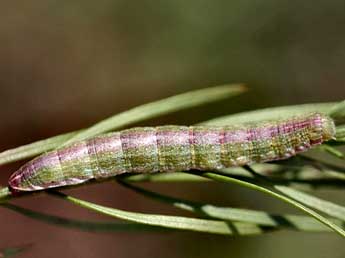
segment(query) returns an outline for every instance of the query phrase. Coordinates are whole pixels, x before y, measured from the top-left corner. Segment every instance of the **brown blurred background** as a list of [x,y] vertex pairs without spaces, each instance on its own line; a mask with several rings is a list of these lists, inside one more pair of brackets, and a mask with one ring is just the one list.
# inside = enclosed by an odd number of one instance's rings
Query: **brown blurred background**
[[[341,0],[319,1],[238,1],[217,0],[213,1],[148,1],[105,0],[101,1],[55,1],[51,0],[25,1],[14,0],[1,2],[0,11],[0,147],[3,150],[61,133],[86,127],[111,115],[143,103],[190,90],[230,82],[246,82],[250,87],[250,92],[246,95],[216,104],[171,115],[150,121],[144,124],[190,124],[220,115],[261,107],[323,101],[333,101],[345,99],[345,2]],[[345,257],[345,249],[340,237],[333,234],[311,234],[291,232],[282,232],[263,236],[234,238],[186,232],[168,233],[87,233],[45,224],[1,208],[0,213],[0,248],[32,243],[33,247],[19,257],[266,257]],[[147,187],[172,195],[221,205],[289,212],[294,210],[270,198],[245,189],[218,184],[160,184]],[[110,182],[66,191],[76,196],[113,207],[136,211],[169,214],[191,215],[146,199]],[[47,196],[39,196],[14,201],[21,206],[66,217],[99,220],[111,220]],[[0,167],[1,185],[5,184],[8,177],[21,163]],[[335,191],[325,190],[318,195],[330,199],[344,202]]]

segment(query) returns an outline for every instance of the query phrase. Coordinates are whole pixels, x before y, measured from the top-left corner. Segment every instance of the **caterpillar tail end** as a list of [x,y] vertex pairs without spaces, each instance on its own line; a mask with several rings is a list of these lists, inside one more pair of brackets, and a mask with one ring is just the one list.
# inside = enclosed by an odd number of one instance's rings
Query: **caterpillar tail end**
[[30,177],[31,173],[30,169],[28,169],[28,167],[24,165],[24,166],[19,169],[14,173],[11,176],[8,181],[8,187],[10,191],[14,194],[16,194],[25,191],[29,191],[40,190],[43,188],[32,186],[27,179]]

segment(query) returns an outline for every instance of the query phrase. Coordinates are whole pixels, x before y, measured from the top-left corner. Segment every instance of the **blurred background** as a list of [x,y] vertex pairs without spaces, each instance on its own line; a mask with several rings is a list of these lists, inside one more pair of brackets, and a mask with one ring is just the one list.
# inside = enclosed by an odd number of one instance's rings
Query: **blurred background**
[[[262,107],[303,103],[340,100],[345,98],[345,2],[341,0],[318,1],[264,0],[260,1],[190,0],[161,1],[157,0],[128,1],[122,0],[84,1],[18,1],[2,1],[0,11],[0,117],[1,151],[47,137],[89,126],[102,119],[140,104],[194,89],[226,83],[245,82],[251,90],[245,95],[205,107],[194,109],[146,122],[139,125],[176,124],[190,124],[217,116]],[[281,232],[264,236],[235,238],[186,232],[164,233],[87,233],[45,224],[2,208],[0,212],[0,248],[32,243],[32,248],[19,257],[154,257],[319,257],[345,257],[345,248],[340,238],[334,234],[313,234],[290,232]],[[218,184],[157,184],[146,187],[175,196],[227,206],[290,212],[295,211],[270,198],[245,189]],[[65,191],[75,196],[104,205],[135,211],[189,216],[191,214],[148,200],[112,182]],[[104,217],[44,195],[14,201],[17,205],[61,216],[94,220],[111,220]],[[0,184],[5,185],[10,174],[20,166],[18,163],[0,167]],[[319,195],[335,201],[338,194],[330,190],[322,190]]]

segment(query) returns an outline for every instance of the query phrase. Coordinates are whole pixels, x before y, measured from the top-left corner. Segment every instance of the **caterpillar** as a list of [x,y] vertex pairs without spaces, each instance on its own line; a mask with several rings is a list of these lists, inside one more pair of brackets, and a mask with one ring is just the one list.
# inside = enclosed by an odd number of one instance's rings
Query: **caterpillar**
[[311,148],[335,137],[335,126],[333,120],[327,116],[320,113],[311,113],[287,119],[227,126],[174,126],[140,127],[109,133],[74,143],[68,146],[48,152],[26,163],[9,178],[9,187],[12,192],[41,190],[56,187],[79,184],[92,179],[102,179],[129,172],[138,173],[143,173],[177,171],[184,171],[192,169],[203,170],[216,170],[229,167],[285,159]]

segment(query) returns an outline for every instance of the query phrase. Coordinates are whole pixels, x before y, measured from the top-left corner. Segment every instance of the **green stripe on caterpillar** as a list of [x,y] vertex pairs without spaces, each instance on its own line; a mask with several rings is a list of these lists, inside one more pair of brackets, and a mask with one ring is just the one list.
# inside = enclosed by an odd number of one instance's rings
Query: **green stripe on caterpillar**
[[216,170],[228,167],[285,159],[311,148],[335,137],[335,126],[332,119],[320,113],[314,113],[288,119],[224,126],[174,126],[140,127],[106,134],[75,143],[69,146],[49,152],[34,159],[23,166],[9,178],[9,187],[13,192],[41,190],[55,187],[79,184],[92,179],[101,179],[115,176],[124,173],[143,173],[177,171],[194,169],[201,170]]

